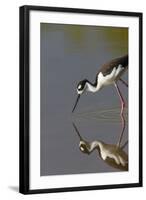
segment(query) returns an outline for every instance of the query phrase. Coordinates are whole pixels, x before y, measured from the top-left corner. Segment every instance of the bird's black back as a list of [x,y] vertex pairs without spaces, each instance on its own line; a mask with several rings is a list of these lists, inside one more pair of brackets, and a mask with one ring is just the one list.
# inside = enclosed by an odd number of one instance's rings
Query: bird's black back
[[97,74],[99,74],[101,71],[104,76],[111,73],[114,67],[116,67],[116,68],[120,65],[122,65],[123,68],[127,68],[128,66],[128,55],[126,55],[112,60],[111,61],[104,64],[103,64]]

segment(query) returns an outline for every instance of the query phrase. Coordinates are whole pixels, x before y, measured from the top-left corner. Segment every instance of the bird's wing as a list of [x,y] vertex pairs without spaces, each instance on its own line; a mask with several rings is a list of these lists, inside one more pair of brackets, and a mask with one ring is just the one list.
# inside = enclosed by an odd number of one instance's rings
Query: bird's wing
[[128,171],[128,162],[124,162],[124,165],[120,164],[122,163],[118,164],[117,164],[113,158],[106,157],[108,158],[105,160],[106,163],[114,168],[120,169],[120,170],[124,171]]
[[114,59],[109,62],[106,63],[102,65],[97,74],[98,75],[101,71],[103,75],[104,76],[111,73],[114,67],[115,67],[117,68],[120,64],[123,68],[123,70],[128,67],[128,55],[125,55],[125,56]]

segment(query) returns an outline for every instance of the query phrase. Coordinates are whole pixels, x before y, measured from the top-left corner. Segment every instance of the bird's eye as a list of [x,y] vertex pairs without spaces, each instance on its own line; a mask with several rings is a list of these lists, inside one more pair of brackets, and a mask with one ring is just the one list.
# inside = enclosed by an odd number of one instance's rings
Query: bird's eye
[[86,143],[82,143],[79,147],[81,151],[82,152],[88,154],[89,152],[88,148]]
[[86,150],[82,147],[80,147],[80,150],[83,152]]
[[80,85],[79,84],[78,89],[81,89],[82,86]]
[[78,88],[79,89],[83,86],[79,85]]

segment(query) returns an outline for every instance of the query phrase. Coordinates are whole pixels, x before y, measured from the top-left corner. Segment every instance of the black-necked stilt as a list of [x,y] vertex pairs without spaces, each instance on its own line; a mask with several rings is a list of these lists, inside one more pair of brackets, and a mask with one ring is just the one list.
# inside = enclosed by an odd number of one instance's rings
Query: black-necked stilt
[[76,126],[73,123],[74,128],[80,139],[79,146],[79,148],[81,152],[89,155],[91,153],[95,150],[98,150],[100,158],[104,161],[109,165],[115,168],[126,171],[128,170],[128,157],[127,153],[123,150],[128,143],[128,141],[127,141],[121,146],[112,144],[108,144],[101,141],[97,140],[90,142],[87,141],[82,138]]
[[123,98],[117,83],[118,79],[119,80],[125,85],[128,87],[128,85],[125,81],[121,79],[122,74],[127,70],[128,66],[128,55],[125,55],[125,56],[114,59],[107,63],[101,66],[101,67],[96,76],[95,83],[92,83],[85,79],[79,82],[77,86],[77,90],[78,96],[74,106],[72,112],[74,112],[80,97],[85,91],[93,92],[94,93],[98,91],[105,86],[113,84],[115,85],[119,98],[120,96],[121,108],[121,115],[123,114],[123,110],[125,105],[124,98]]

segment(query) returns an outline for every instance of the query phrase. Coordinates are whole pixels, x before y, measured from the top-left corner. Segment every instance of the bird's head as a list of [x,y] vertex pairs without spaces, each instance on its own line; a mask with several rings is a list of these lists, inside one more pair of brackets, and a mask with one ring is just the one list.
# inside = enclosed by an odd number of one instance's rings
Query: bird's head
[[75,131],[77,134],[80,140],[79,144],[79,148],[81,152],[88,154],[90,153],[90,143],[83,139],[78,130],[75,124],[73,122],[73,126],[75,130]]
[[77,92],[79,95],[83,93],[86,89],[87,84],[85,83],[89,82],[85,79],[81,81],[80,81],[77,86]]
[[73,113],[77,105],[80,98],[81,94],[83,94],[84,91],[85,93],[87,86],[87,82],[89,81],[85,79],[81,81],[77,84],[77,88],[75,89],[77,89],[77,93],[78,95],[74,106],[72,111]]
[[90,147],[89,143],[83,140],[81,142],[80,140],[79,147],[79,148],[81,152],[89,155],[90,153]]

